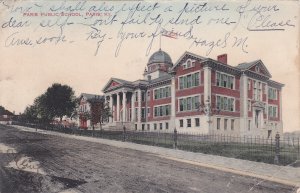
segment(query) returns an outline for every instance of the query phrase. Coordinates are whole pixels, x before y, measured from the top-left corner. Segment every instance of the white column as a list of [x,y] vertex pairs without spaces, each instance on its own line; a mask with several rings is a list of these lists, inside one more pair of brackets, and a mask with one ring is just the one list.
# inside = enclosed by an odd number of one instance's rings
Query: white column
[[131,121],[134,122],[135,122],[135,104],[134,106],[135,100],[135,92],[132,92],[131,101]]
[[171,112],[170,125],[170,129],[175,129],[175,125],[177,124],[175,124],[176,108],[176,92],[175,79],[175,75],[173,75],[171,81]]
[[123,113],[122,117],[122,121],[126,121],[126,93],[127,92],[123,91],[123,99],[122,104],[123,102],[123,109],[122,113]]
[[[113,99],[112,95],[113,97],[112,93],[109,97],[110,97],[109,107],[110,106],[111,113],[113,113]],[[109,122],[113,122],[113,117],[109,117]]]
[[140,124],[141,120],[141,91],[139,88],[138,93],[138,120],[137,120]]
[[243,136],[248,132],[248,77],[244,74],[242,74],[240,80],[240,91],[241,95],[240,100],[240,104],[241,110],[240,108],[241,113],[240,126],[240,135]]
[[120,96],[118,92],[117,94],[117,108],[116,106],[117,110],[116,108],[117,114],[116,121],[120,121],[119,117],[120,113]]
[[206,66],[204,68],[204,102],[206,103],[207,100],[211,101],[211,68]]
[[[206,66],[202,69],[204,69],[204,104],[206,105],[210,105],[211,103],[211,72],[211,68],[207,66]],[[206,120],[204,124],[204,129],[207,130],[203,132],[209,133],[212,132],[210,127],[211,125],[211,123],[209,123],[213,117],[211,117],[205,114]]]

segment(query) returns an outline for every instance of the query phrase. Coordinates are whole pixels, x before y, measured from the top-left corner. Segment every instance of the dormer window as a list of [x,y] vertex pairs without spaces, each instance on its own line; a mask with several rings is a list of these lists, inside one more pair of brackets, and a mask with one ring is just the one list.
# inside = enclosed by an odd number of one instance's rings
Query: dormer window
[[255,69],[256,72],[259,72],[260,70],[259,66],[256,66]]
[[183,69],[187,69],[195,66],[195,61],[190,59],[188,59],[183,65]]

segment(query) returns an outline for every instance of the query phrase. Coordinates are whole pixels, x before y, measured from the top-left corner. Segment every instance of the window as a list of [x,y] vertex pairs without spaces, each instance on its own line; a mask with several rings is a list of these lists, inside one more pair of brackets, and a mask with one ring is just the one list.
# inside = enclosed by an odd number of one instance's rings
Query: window
[[137,103],[138,99],[138,92],[136,90],[135,95],[135,100]]
[[154,130],[158,129],[157,128],[157,124],[155,122],[154,124]]
[[199,118],[195,118],[195,126],[198,127],[200,126],[200,119]]
[[253,99],[257,101],[261,101],[262,99],[262,83],[258,81],[253,81],[254,86],[253,91]]
[[137,130],[137,124],[135,124],[135,130]]
[[248,129],[250,132],[251,126],[251,120],[248,120]]
[[172,87],[169,86],[160,88],[154,90],[154,99],[156,99],[167,98],[171,96],[171,88]]
[[147,124],[147,129],[149,132],[150,128],[150,124]]
[[160,130],[164,129],[163,128],[163,124],[161,122],[160,124]]
[[145,108],[142,108],[141,110],[142,118],[145,119],[146,117],[146,113]]
[[248,100],[248,111],[251,111],[251,100]]
[[224,130],[227,130],[228,119],[224,119]]
[[180,112],[185,111],[197,110],[198,106],[199,106],[200,96],[193,96],[195,97],[191,97],[183,98],[179,99],[179,110]]
[[141,92],[141,100],[144,101],[145,101],[145,92]]
[[179,119],[180,127],[183,127],[183,120],[181,119],[180,121]]
[[221,118],[217,118],[217,130],[220,130],[220,124]]
[[234,119],[231,119],[231,130],[234,130]]
[[144,131],[145,124],[142,124],[142,131]]
[[248,80],[248,90],[251,90],[251,80]]
[[187,127],[191,127],[191,119],[187,119]]
[[256,66],[255,69],[256,72],[259,72],[260,70],[259,66]]
[[196,73],[190,74],[180,77],[179,78],[179,89],[184,89],[193,87],[198,86],[199,86],[200,82],[200,73],[198,72]]
[[268,98],[273,100],[277,100],[277,90],[273,88],[270,88],[269,86],[268,93]]
[[187,69],[195,66],[195,62],[190,59],[188,59],[183,65],[183,69]]
[[147,101],[151,100],[150,99],[150,91],[147,91]]
[[147,108],[147,114],[149,118],[150,116],[150,107]]
[[233,112],[235,111],[234,98],[231,98],[223,96],[217,96],[217,109],[225,111],[229,111]]
[[158,106],[154,107],[154,116],[157,117],[162,116],[166,116],[170,115],[171,111],[171,105],[166,105],[162,106]]
[[135,120],[138,120],[138,108],[135,108]]
[[269,117],[273,118],[277,118],[278,113],[278,109],[277,106],[270,105],[268,108],[268,113]]
[[169,125],[167,121],[165,124],[165,128],[168,129],[169,129]]
[[234,89],[234,83],[235,79],[234,76],[228,75],[223,73],[217,72],[216,75],[216,84],[217,86],[227,88]]

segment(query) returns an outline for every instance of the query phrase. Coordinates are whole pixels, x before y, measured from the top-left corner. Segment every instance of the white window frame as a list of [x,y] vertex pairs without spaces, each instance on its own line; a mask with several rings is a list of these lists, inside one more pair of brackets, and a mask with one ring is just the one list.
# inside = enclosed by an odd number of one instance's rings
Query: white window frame
[[[168,86],[163,86],[159,87],[153,89],[153,100],[165,99],[166,98],[170,98],[171,96],[171,91],[172,93],[171,89],[171,85],[166,85]],[[163,97],[159,97],[156,99],[155,96],[155,90],[166,89],[168,87],[170,88],[170,92],[168,97],[164,96]]]
[[[189,59],[186,60],[182,65],[184,70],[187,69],[195,67],[195,64],[196,60],[193,60],[189,58]],[[191,64],[188,68],[188,64],[186,63],[191,62]]]
[[[232,112],[236,112],[236,103],[235,105],[236,101],[236,98],[231,96],[226,95],[222,95],[218,94],[216,96],[216,106],[217,104],[218,100],[217,102],[217,97],[219,96],[224,98],[225,97],[226,97],[228,102],[228,99],[233,99],[233,111],[223,110],[225,109],[220,109],[221,111]],[[228,106],[228,103],[227,104]],[[224,105],[223,106],[224,108]]]
[[195,95],[190,95],[182,97],[178,97],[177,99],[178,111],[176,112],[185,112],[194,111],[198,110],[196,108],[194,109],[193,110],[191,105],[191,110],[186,110],[180,111],[180,99],[184,99],[191,98],[198,96],[199,97],[199,101],[197,102],[201,103],[201,94],[193,94]]
[[[171,115],[172,107],[171,108],[171,103],[166,103],[168,104],[165,104],[153,106],[153,117],[166,117]],[[170,113],[169,111],[168,115],[159,116],[155,115],[155,109],[157,106],[157,108],[162,106],[170,106]]]
[[[178,76],[177,80],[178,84],[177,88],[178,90],[182,90],[189,89],[197,87],[201,85],[201,71],[200,70],[196,70],[198,71],[194,71],[189,73],[183,74],[185,75]],[[197,74],[195,73],[199,73],[199,82],[198,86],[192,86],[188,88],[184,88],[180,89],[180,78],[183,77],[194,74]]]
[[[235,76],[230,74],[219,71],[215,71],[215,85],[218,87],[224,88],[228,89],[235,90],[235,85],[236,87],[235,82]],[[222,77],[222,75],[226,75],[228,77],[229,76],[233,78],[233,88],[232,89],[227,87],[221,86],[222,85],[217,86],[217,76],[218,72],[221,76],[219,77]],[[227,83],[229,83],[228,80],[227,78]]]

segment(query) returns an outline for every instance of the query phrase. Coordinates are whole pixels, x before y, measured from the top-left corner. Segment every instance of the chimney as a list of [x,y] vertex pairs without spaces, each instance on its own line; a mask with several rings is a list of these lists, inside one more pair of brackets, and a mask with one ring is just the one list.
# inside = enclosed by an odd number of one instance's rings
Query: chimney
[[222,63],[227,64],[227,54],[221,54],[223,55],[218,55],[217,58],[218,61]]

